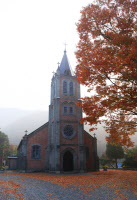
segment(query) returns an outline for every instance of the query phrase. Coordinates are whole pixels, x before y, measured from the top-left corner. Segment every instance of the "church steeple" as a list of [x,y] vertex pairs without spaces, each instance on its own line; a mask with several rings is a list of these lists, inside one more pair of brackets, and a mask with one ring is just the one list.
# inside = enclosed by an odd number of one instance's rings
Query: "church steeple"
[[[80,98],[80,86],[77,80],[76,76],[74,76],[69,64],[65,48],[64,54],[62,58],[61,64],[58,63],[58,68],[52,79],[51,86],[51,99],[49,109],[48,144],[47,148],[46,153],[49,156],[46,162],[46,164],[49,168],[50,171],[58,171],[69,170],[67,171],[76,170],[83,170],[85,167],[84,152],[83,143],[84,145],[83,132],[83,125],[79,121],[80,118],[82,118],[82,112],[81,108],[76,105],[76,103]],[[68,163],[64,161],[67,159]],[[72,158],[69,160],[70,156]]]
[[64,53],[60,66],[60,74],[63,75],[72,75],[72,74],[69,64],[66,52],[66,51],[65,49]]

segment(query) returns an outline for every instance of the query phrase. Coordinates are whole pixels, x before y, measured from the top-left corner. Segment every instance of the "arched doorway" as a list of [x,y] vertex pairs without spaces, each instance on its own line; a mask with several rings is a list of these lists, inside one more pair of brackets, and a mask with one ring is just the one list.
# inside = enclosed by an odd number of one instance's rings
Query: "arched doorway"
[[73,171],[73,155],[70,151],[66,151],[64,154],[63,159],[63,171]]

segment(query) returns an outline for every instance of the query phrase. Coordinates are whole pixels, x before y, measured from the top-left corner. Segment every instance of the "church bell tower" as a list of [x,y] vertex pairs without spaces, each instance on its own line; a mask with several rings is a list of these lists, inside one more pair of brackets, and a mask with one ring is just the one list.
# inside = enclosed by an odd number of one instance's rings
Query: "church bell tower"
[[81,124],[79,120],[82,116],[81,108],[76,105],[76,101],[80,101],[80,86],[77,80],[76,76],[74,76],[70,67],[65,49],[61,63],[57,70],[53,75],[51,82],[51,97],[49,109],[49,118],[48,141],[48,145],[46,151],[46,170],[51,171],[57,172],[66,171],[84,171],[85,169],[84,143],[83,129],[83,125]]

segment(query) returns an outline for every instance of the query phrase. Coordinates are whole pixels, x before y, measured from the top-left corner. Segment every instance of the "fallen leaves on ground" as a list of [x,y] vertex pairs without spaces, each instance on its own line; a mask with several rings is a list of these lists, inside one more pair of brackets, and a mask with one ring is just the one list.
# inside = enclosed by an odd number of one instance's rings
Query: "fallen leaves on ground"
[[14,196],[14,200],[15,199],[21,200],[23,198],[20,196],[24,195],[20,193],[19,192],[18,188],[19,189],[21,185],[16,183],[15,181],[10,181],[8,180],[4,181],[0,180],[0,185],[1,189],[0,194],[2,194],[3,197],[7,197],[8,193],[9,195],[13,195]]
[[[123,199],[124,196],[122,196],[122,191],[125,191],[129,189],[131,190],[131,188],[136,196],[137,194],[137,171],[131,171],[113,170],[109,170],[107,171],[91,172],[80,175],[81,174],[75,174],[65,175],[64,174],[58,175],[54,175],[43,173],[8,173],[8,174],[16,176],[20,176],[25,177],[37,179],[50,182],[54,184],[57,184],[62,186],[65,188],[70,188],[74,190],[81,190],[85,193],[88,194],[89,192],[94,190],[99,187],[104,186],[102,187],[107,187],[116,194],[120,196],[120,199]],[[7,173],[3,173],[4,176]]]

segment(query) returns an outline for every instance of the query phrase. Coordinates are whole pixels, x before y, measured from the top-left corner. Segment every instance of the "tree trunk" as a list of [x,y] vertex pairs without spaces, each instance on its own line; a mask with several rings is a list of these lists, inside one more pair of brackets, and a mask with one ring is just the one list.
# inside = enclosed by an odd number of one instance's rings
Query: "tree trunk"
[[115,159],[116,165],[116,170],[118,168],[117,161],[117,159]]
[[3,148],[2,157],[2,165],[3,167],[3,163],[4,155],[4,150]]

